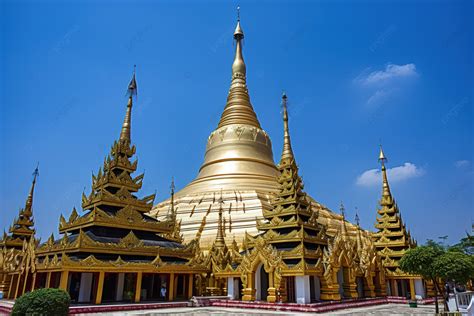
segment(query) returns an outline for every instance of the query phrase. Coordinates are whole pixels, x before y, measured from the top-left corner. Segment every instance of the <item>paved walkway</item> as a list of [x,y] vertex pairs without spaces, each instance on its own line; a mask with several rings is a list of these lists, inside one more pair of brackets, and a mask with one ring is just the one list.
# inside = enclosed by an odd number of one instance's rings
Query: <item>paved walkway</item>
[[[215,315],[213,316],[228,315],[242,316],[245,315],[254,316],[263,315],[267,316],[274,315],[303,315],[307,316],[311,313],[304,313],[284,312],[250,309],[225,308],[217,307],[193,307],[188,308],[177,308],[150,310],[106,313],[86,314],[76,314],[76,316],[88,316],[92,315],[109,316],[117,316],[121,315],[134,316],[162,316],[166,315],[175,316],[196,316]],[[389,315],[393,316],[418,315],[434,315],[435,310],[434,305],[423,305],[416,308],[410,308],[409,306],[400,304],[385,304],[383,305],[348,309],[336,311],[325,314],[315,314],[318,315],[371,315],[382,316]]]

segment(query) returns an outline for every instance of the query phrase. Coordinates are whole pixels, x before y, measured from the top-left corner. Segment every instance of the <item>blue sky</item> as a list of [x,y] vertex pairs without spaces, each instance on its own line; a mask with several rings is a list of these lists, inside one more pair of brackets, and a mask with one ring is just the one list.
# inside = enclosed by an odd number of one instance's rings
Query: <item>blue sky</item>
[[[356,206],[363,226],[372,230],[381,189],[377,159],[380,140],[389,159],[389,182],[407,225],[419,241],[446,235],[454,243],[469,230],[473,219],[473,162],[473,6],[471,1],[297,2],[241,2],[242,27],[245,33],[244,50],[251,99],[262,126],[272,136],[274,155],[278,159],[282,143],[282,127],[279,102],[282,90],[288,93],[293,146],[308,193],[335,211],[344,201],[347,217],[354,218]],[[97,170],[120,131],[126,104],[125,92],[133,67],[137,63],[138,101],[134,107],[132,137],[138,148],[139,170],[145,171],[143,195],[157,191],[158,201],[167,197],[170,179],[174,176],[178,190],[194,178],[202,161],[207,137],[216,126],[224,106],[229,86],[233,53],[232,35],[236,17],[236,2],[106,1],[98,2],[2,1],[0,12],[1,33],[0,62],[0,143],[2,150],[0,157],[0,227],[8,227],[24,202],[31,183],[31,174],[39,160],[40,171],[34,205],[38,235],[44,238],[57,230],[59,214],[69,215],[73,206],[80,207],[82,190],[90,191],[91,172]]]

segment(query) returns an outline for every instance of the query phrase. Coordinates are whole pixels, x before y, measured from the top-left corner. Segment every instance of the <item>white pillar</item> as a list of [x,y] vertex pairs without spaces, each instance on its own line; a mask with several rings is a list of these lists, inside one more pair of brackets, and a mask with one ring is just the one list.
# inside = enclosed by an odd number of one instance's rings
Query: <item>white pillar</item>
[[310,303],[310,285],[309,276],[297,276],[295,277],[296,297],[296,302],[302,304]]
[[122,301],[123,297],[124,279],[124,273],[118,273],[117,282],[116,300],[117,301]]
[[414,280],[415,288],[415,295],[417,296],[421,296],[423,299],[426,298],[426,293],[423,285],[423,281],[420,279],[416,279]]
[[234,293],[234,282],[233,277],[228,277],[227,280],[227,295],[230,299],[234,299],[235,294]]
[[82,303],[83,302],[90,302],[91,300],[91,291],[93,275],[92,273],[81,273],[80,287],[79,291],[78,302]]
[[386,292],[388,296],[392,296],[392,293],[390,283],[387,279],[386,284]]

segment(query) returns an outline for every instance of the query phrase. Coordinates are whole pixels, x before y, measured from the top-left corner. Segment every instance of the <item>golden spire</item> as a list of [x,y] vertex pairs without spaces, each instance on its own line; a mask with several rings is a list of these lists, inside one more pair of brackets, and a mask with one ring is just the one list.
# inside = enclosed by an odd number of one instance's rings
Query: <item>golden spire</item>
[[382,196],[391,196],[391,194],[388,182],[385,164],[388,161],[383,151],[383,149],[381,145],[380,144],[380,148],[379,159],[378,159],[382,166],[383,187],[383,189]]
[[225,248],[226,246],[224,236],[225,235],[223,221],[223,203],[222,192],[221,190],[221,195],[219,199],[218,200],[219,206],[218,221],[218,225],[216,238],[214,244],[215,247],[220,248]]
[[234,34],[234,38],[236,42],[236,47],[234,61],[232,67],[232,80],[229,93],[227,98],[227,102],[219,123],[218,128],[229,125],[236,124],[244,124],[256,127],[261,128],[260,124],[250,102],[250,98],[248,94],[248,90],[246,84],[246,66],[243,58],[242,49],[242,41],[244,37],[244,34],[240,25],[240,7],[238,7],[238,19]]
[[127,93],[129,96],[126,113],[122,127],[121,133],[120,136],[120,141],[126,141],[130,142],[131,140],[131,113],[132,109],[133,101],[132,99],[133,95],[137,95],[137,86],[136,82],[135,73],[136,66],[134,64],[134,69],[133,76],[128,86],[128,89]]
[[37,177],[39,174],[39,164],[38,164],[33,173],[33,179],[31,187],[26,201],[25,208],[23,214],[29,217],[30,216],[32,215],[32,208],[34,191]]
[[283,113],[284,129],[284,141],[282,154],[281,158],[282,160],[287,158],[292,159],[294,159],[294,156],[291,145],[291,141],[289,131],[288,117],[287,104],[287,97],[286,93],[283,93],[282,98]]

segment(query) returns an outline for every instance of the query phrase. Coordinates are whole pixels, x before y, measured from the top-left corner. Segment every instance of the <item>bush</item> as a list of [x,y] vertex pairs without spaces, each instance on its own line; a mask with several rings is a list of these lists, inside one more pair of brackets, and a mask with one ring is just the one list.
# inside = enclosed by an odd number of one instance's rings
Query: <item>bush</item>
[[43,288],[25,294],[16,300],[12,312],[12,316],[34,315],[35,316],[50,315],[59,316],[68,315],[70,300],[69,294],[63,290],[51,288]]

